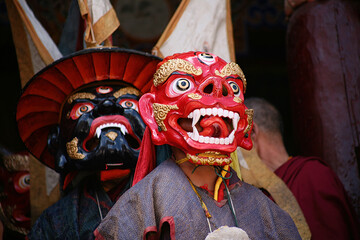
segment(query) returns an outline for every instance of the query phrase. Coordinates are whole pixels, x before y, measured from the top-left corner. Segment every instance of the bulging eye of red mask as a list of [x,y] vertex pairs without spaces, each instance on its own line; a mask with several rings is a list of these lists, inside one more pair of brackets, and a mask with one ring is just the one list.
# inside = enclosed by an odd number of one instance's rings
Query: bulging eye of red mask
[[195,86],[193,85],[195,85],[192,80],[185,77],[176,77],[169,85],[166,90],[166,95],[170,98],[176,97],[182,95],[187,92],[191,91]]

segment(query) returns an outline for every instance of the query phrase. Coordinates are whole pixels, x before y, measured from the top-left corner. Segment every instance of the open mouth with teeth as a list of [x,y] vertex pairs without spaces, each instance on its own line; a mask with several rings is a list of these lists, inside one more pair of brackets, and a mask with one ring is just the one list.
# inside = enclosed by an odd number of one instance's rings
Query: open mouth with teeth
[[88,136],[85,139],[83,143],[83,148],[87,151],[92,151],[98,147],[100,143],[100,139],[103,137],[107,137],[109,143],[117,141],[118,138],[121,137],[125,139],[130,147],[134,149],[138,150],[140,146],[140,139],[135,135],[129,122],[126,118],[120,115],[111,115],[109,116],[105,116],[97,118],[92,122]]
[[240,115],[236,112],[231,111],[220,108],[203,108],[194,110],[185,118],[179,118],[178,123],[187,134],[188,138],[197,143],[210,144],[221,146],[224,146],[233,144],[235,137],[235,132],[237,131],[240,119]]

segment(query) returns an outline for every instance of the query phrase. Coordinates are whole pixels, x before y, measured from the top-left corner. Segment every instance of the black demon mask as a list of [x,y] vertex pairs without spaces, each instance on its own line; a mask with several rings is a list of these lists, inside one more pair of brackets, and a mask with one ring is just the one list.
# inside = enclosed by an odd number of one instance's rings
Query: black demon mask
[[50,132],[48,141],[49,147],[55,156],[56,161],[55,166],[59,172],[77,170],[104,170],[117,168],[118,169],[134,169],[138,158],[140,143],[145,129],[145,125],[140,116],[138,110],[138,100],[140,96],[140,92],[133,87],[113,82],[103,83],[102,81],[101,85],[91,86],[83,88],[70,95],[64,104],[61,117],[60,125],[56,127]]

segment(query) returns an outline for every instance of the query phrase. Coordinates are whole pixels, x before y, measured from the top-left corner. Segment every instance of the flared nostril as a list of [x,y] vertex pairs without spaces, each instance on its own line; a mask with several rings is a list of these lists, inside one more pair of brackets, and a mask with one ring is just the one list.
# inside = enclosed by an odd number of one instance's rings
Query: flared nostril
[[203,90],[203,92],[207,94],[211,94],[213,92],[214,86],[212,83],[210,84],[208,84]]
[[219,86],[215,86],[213,83],[209,83],[206,87],[203,88],[203,92],[206,94],[213,94],[217,96],[228,96],[229,93],[227,87],[224,85]]
[[227,96],[228,95],[228,91],[226,87],[227,86],[222,85],[222,94],[223,96]]

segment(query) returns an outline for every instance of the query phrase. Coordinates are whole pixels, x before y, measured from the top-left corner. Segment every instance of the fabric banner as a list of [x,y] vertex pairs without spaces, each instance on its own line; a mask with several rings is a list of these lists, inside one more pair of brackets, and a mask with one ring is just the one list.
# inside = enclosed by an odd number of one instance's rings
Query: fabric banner
[[25,0],[6,0],[7,9],[10,22],[18,60],[21,81],[21,85],[24,86],[31,77],[45,66],[62,57],[62,55],[54,42],[30,9]]
[[109,38],[113,33],[120,25],[120,23],[117,17],[116,13],[109,0],[78,0],[81,15],[86,22],[86,26],[84,39],[87,47],[95,47],[99,45],[104,42],[104,46],[111,46],[112,44]]
[[153,50],[153,54],[163,58],[178,52],[194,51],[193,50],[209,52],[217,55],[227,61],[235,61],[234,45],[230,5],[230,0],[214,0],[210,1],[206,0],[183,0],[176,11]]
[[[29,80],[39,71],[56,60],[62,57],[62,55],[52,38],[38,20],[30,8],[25,0],[6,0],[7,11],[11,26],[12,34],[17,56],[20,75],[21,86],[24,87]],[[43,165],[31,156],[30,166],[31,184],[30,198],[31,206],[31,212],[32,222],[34,222],[44,209],[56,202],[60,196],[58,185],[58,181],[59,177],[57,173]],[[43,196],[39,198],[39,195]]]
[[[26,0],[6,0],[7,11],[11,26],[14,43],[16,50],[20,74],[21,86],[24,87],[29,80],[39,71],[63,56],[54,41],[38,20],[26,2]],[[120,24],[113,8],[108,0],[87,0],[78,0],[81,15],[86,21],[88,27],[85,33],[85,41],[90,43],[86,47],[93,47],[98,45],[107,40]],[[60,195],[58,184],[59,176],[56,172],[40,163],[34,157],[30,163],[31,187],[31,193],[30,197],[31,205],[31,217],[33,222],[38,218],[42,211],[59,199]]]

